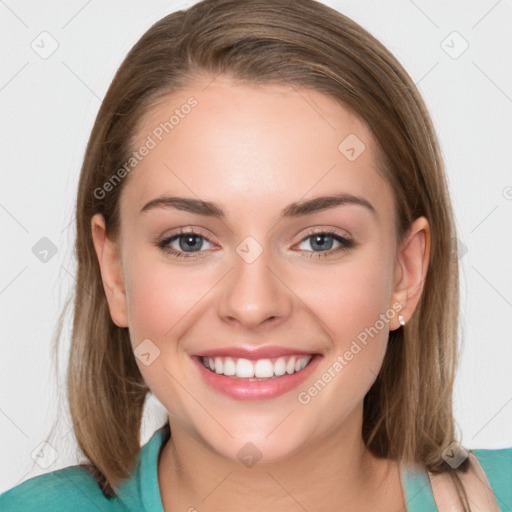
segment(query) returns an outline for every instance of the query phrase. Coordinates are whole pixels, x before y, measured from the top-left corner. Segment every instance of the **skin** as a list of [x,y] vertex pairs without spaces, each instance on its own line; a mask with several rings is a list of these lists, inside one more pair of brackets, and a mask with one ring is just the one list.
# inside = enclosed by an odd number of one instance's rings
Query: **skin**
[[[205,78],[170,96],[143,117],[134,147],[139,147],[156,126],[194,95],[199,104],[140,162],[127,179],[120,198],[121,228],[119,241],[107,238],[102,215],[95,215],[90,224],[112,319],[119,326],[128,327],[134,349],[147,338],[158,347],[160,354],[148,367],[136,359],[145,381],[169,413],[172,437],[162,450],[158,463],[158,478],[165,512],[195,509],[202,511],[399,510],[404,502],[397,463],[376,458],[366,450],[361,437],[363,398],[377,376],[386,350],[389,331],[400,327],[396,314],[308,405],[299,403],[297,393],[308,389],[351,345],[361,331],[374,325],[381,315],[398,304],[407,323],[417,305],[426,273],[430,244],[429,224],[423,217],[416,220],[401,245],[394,234],[394,193],[378,171],[379,161],[376,145],[366,124],[334,100],[316,91],[288,86],[248,86],[222,76]],[[231,347],[241,344],[289,346],[322,354],[323,358],[313,376],[297,389],[268,401],[238,401],[221,395],[204,384],[190,358],[190,354],[217,347]],[[279,219],[279,212],[290,203],[330,194],[343,191],[368,200],[376,214],[357,204],[346,204],[298,218]],[[158,208],[139,213],[148,201],[167,194],[216,202],[227,214],[222,220],[171,208]],[[155,245],[154,239],[169,237],[180,228],[191,228],[207,240],[187,259],[174,257]],[[327,252],[316,246],[308,230],[329,229],[356,242],[353,248],[335,252],[341,243],[326,237],[330,256],[315,259],[315,254]],[[264,251],[253,263],[247,263],[235,250],[247,236],[252,236]],[[352,162],[337,147],[349,134],[355,134],[367,148]],[[246,468],[236,453],[250,441],[263,455],[256,465]],[[179,238],[170,245],[180,251]]]

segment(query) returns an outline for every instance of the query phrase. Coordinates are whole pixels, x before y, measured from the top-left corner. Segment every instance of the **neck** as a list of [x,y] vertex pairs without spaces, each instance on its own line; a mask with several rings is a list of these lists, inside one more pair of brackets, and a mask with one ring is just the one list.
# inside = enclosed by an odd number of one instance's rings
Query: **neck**
[[229,512],[243,510],[247,512],[305,510],[384,510],[382,499],[397,510],[404,506],[402,489],[397,465],[384,459],[377,459],[366,448],[361,436],[362,410],[354,419],[319,441],[310,443],[302,450],[281,461],[247,467],[241,461],[228,459],[211,450],[178,425],[171,425],[171,437],[162,450],[158,463],[158,479],[165,512],[174,512],[180,510],[219,511]]

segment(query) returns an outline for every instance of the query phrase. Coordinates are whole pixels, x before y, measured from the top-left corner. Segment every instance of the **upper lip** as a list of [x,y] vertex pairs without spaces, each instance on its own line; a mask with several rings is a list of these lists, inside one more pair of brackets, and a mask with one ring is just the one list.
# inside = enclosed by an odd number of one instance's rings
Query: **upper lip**
[[243,358],[251,360],[268,359],[291,355],[314,355],[316,352],[284,347],[274,346],[252,347],[241,347],[222,348],[218,348],[202,351],[192,355],[199,357],[224,357]]

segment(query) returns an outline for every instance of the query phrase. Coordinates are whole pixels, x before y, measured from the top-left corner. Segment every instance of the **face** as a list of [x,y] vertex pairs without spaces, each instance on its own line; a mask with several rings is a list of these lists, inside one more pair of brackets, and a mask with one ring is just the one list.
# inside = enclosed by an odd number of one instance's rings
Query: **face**
[[[357,117],[321,92],[284,86],[250,86],[232,82],[227,76],[190,86],[168,98],[143,118],[134,147],[139,148],[151,138],[155,143],[130,174],[120,197],[121,227],[118,243],[100,242],[99,219],[93,219],[93,230],[111,314],[115,324],[128,327],[138,366],[149,387],[169,413],[171,425],[182,429],[213,451],[235,460],[241,447],[250,441],[258,448],[263,462],[278,461],[340,431],[349,435],[361,429],[362,400],[378,374],[386,349],[389,331],[398,327],[398,311],[412,313],[413,303],[407,293],[424,260],[420,249],[426,245],[417,237],[400,253],[394,229],[395,215],[392,189],[379,173],[379,159],[371,132]],[[281,376],[259,380],[250,379],[251,370],[259,376],[273,371]],[[163,130],[161,125],[178,109],[171,129]],[[217,363],[212,370],[204,367],[204,353]],[[300,358],[307,367],[295,373]],[[317,198],[338,196],[331,202]],[[188,203],[168,198],[187,198]]]

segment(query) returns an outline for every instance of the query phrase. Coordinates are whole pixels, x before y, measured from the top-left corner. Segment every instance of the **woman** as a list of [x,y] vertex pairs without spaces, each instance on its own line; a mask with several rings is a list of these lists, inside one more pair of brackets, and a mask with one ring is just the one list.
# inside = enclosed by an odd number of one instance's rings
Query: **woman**
[[[76,439],[89,462],[31,479],[0,496],[2,510],[358,510],[497,510],[511,506],[512,449],[466,451],[455,438],[451,398],[456,360],[458,273],[453,251],[454,223],[441,158],[429,115],[411,79],[392,55],[361,27],[334,10],[316,2],[205,0],[184,11],[173,13],[152,26],[125,58],[102,104],[86,151],[78,192],[76,250],[78,265],[72,345],[68,373],[68,395]],[[143,405],[149,391],[167,408],[168,421],[141,450],[139,436]]]

